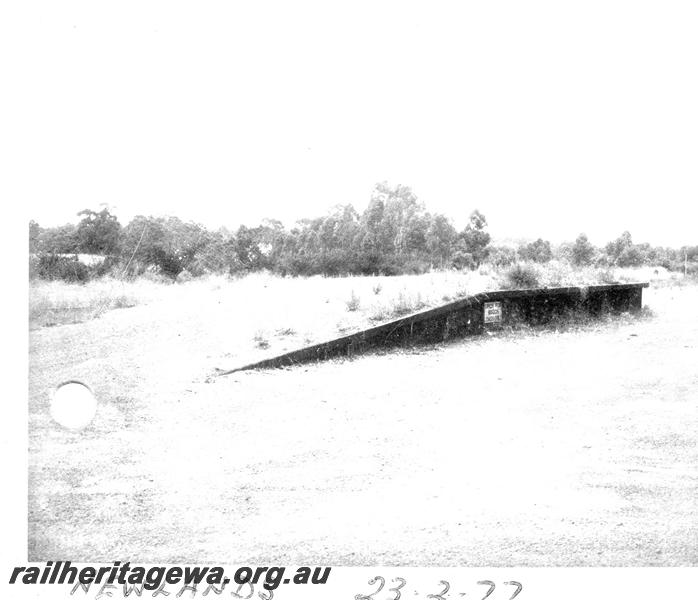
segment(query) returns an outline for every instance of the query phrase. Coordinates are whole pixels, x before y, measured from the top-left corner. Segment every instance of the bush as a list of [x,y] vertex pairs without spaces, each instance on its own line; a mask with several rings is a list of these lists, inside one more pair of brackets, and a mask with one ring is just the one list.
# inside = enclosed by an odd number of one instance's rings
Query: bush
[[477,267],[476,262],[472,254],[464,251],[458,250],[453,255],[451,262],[452,266],[457,269],[462,270],[466,269],[473,270]]
[[507,286],[516,289],[535,288],[540,286],[539,276],[537,270],[531,265],[523,264],[519,263],[514,265],[507,270],[504,275]]
[[415,258],[409,258],[403,263],[402,268],[399,274],[403,274],[418,275],[426,273],[430,271],[431,266],[429,262]]
[[506,267],[516,263],[516,254],[513,249],[505,246],[497,247],[491,248],[488,258],[488,263],[496,267]]
[[94,279],[112,275],[119,270],[119,258],[115,256],[106,256],[102,262],[97,262],[91,266],[88,266],[89,274],[89,279]]
[[35,258],[30,258],[29,273],[30,279],[60,280],[68,282],[87,282],[90,278],[90,269],[84,264],[78,261],[77,255],[71,256],[66,256],[52,253],[50,254],[42,254]]

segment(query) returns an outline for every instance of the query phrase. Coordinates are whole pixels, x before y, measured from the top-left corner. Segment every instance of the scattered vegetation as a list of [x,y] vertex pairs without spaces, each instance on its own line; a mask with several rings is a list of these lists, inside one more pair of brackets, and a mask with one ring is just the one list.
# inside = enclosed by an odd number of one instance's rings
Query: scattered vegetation
[[[216,276],[200,277],[179,285],[167,285],[141,277],[124,281],[106,277],[83,284],[36,280],[30,283],[30,328],[69,324],[102,317],[107,311],[138,305],[153,305],[142,309],[153,315],[160,315],[160,307],[170,313],[196,306],[200,312],[225,318],[231,312],[250,315],[243,330],[234,330],[232,342],[250,349],[283,351],[303,344],[320,342],[342,334],[352,333],[371,324],[389,321],[472,294],[506,287],[505,274],[508,270],[484,265],[476,271],[441,271],[418,276],[325,278],[282,278],[269,273],[257,273],[242,277]],[[619,281],[651,280],[653,287],[664,285],[688,285],[689,279],[661,268],[596,269],[592,267],[576,268],[566,263],[552,261],[544,265],[537,263],[519,263],[537,269],[540,286],[558,285],[562,286],[599,283],[599,278],[610,278]],[[131,318],[126,311],[115,310],[115,318]],[[373,294],[373,287],[379,283],[383,287],[380,295]],[[352,311],[347,310],[347,299],[357,308]]]
[[418,311],[425,307],[426,305],[422,298],[421,292],[417,292],[416,295],[409,295],[405,290],[401,290],[392,306],[392,315],[397,316],[401,316]]
[[[698,245],[679,248],[654,247],[645,243],[635,243],[627,230],[601,248],[594,246],[583,232],[574,241],[555,246],[541,238],[510,245],[492,245],[486,216],[478,210],[473,211],[465,227],[459,232],[445,215],[429,212],[408,186],[391,186],[384,182],[376,185],[365,210],[361,214],[351,205],[334,206],[325,216],[298,221],[290,230],[277,220],[265,220],[256,227],[240,226],[234,231],[223,228],[213,231],[197,223],[186,223],[175,217],[137,216],[124,227],[106,208],[100,211],[82,210],[79,224],[44,228],[32,220],[29,225],[30,279],[83,282],[101,277],[130,278],[155,274],[169,281],[185,282],[209,274],[227,274],[235,276],[264,271],[284,276],[328,276],[421,274],[438,270],[476,271],[484,267],[500,269],[521,263],[545,266],[555,262],[567,264],[577,269],[592,267],[604,269],[652,266],[689,275],[698,273]],[[382,284],[378,283],[373,289],[375,296],[381,294]]]
[[[474,209],[465,227],[459,232],[445,215],[429,212],[408,186],[376,184],[366,209],[360,214],[352,205],[336,206],[323,217],[301,220],[289,229],[276,220],[266,220],[256,227],[240,226],[234,231],[223,228],[213,231],[197,223],[185,223],[176,217],[137,216],[124,227],[108,210],[81,210],[79,224],[45,228],[32,221],[29,225],[30,322],[32,326],[69,323],[94,318],[111,309],[132,306],[153,295],[153,290],[169,282],[184,294],[190,287],[215,279],[215,290],[224,291],[232,281],[249,281],[255,277],[268,278],[268,282],[294,277],[333,277],[353,278],[338,296],[327,292],[332,286],[323,286],[321,293],[328,311],[344,312],[350,329],[358,319],[386,320],[478,292],[493,289],[586,285],[643,279],[659,285],[679,284],[698,277],[698,245],[672,249],[635,243],[628,231],[599,248],[581,233],[574,242],[555,245],[541,238],[509,245],[492,245],[485,214]],[[277,327],[276,336],[296,335],[291,328]],[[413,274],[425,277],[418,284],[402,285]]]
[[368,317],[372,322],[385,321],[401,317],[408,314],[416,312],[434,303],[426,302],[423,298],[421,292],[410,292],[403,288],[392,300],[382,302],[373,308]]
[[253,338],[256,347],[260,349],[265,349],[269,348],[270,344],[264,332],[259,329],[255,334]]

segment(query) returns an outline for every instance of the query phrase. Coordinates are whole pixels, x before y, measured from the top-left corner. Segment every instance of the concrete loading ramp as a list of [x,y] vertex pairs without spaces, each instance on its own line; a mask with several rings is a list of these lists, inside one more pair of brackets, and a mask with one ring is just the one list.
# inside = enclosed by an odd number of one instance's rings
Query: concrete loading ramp
[[251,369],[274,368],[323,360],[339,356],[351,356],[375,348],[420,342],[433,343],[451,338],[478,334],[489,328],[526,323],[537,325],[544,324],[569,314],[582,312],[594,316],[625,312],[636,312],[642,309],[642,289],[650,286],[648,282],[570,287],[496,291],[476,294],[430,309],[411,314],[355,333],[305,347],[229,370],[218,370],[216,374],[220,376]]

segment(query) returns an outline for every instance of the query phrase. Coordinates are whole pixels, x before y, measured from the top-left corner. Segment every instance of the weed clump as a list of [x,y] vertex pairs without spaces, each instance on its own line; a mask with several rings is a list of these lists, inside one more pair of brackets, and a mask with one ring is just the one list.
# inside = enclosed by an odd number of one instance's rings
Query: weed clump
[[360,305],[360,299],[358,295],[352,289],[350,298],[346,302],[346,307],[349,312],[354,312],[359,309]]
[[255,341],[255,346],[260,349],[266,349],[270,346],[269,342],[266,337],[262,331],[257,331],[253,338],[254,343]]

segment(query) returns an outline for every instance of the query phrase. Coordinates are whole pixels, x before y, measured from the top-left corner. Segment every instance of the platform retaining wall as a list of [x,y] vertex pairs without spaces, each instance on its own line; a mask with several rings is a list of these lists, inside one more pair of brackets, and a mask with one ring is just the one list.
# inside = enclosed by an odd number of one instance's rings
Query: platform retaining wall
[[575,314],[586,314],[592,317],[607,314],[641,311],[642,305],[642,289],[648,287],[649,283],[626,283],[589,286],[496,291],[477,294],[431,309],[411,314],[401,318],[348,335],[228,370],[219,370],[218,375],[225,375],[242,370],[279,367],[327,359],[338,356],[351,356],[374,348],[415,343],[433,343],[456,337],[479,334],[487,329],[522,324],[541,325]]

